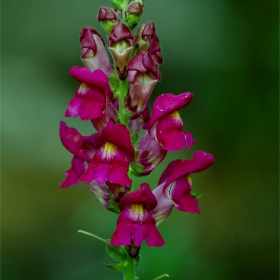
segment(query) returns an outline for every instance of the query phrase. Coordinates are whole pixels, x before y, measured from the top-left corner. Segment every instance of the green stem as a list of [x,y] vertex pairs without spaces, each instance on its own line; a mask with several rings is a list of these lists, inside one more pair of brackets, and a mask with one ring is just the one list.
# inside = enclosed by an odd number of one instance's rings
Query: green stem
[[127,4],[127,0],[123,0],[123,4],[122,17],[122,23],[125,23],[126,21],[126,16]]
[[124,113],[124,100],[127,93],[127,79],[125,80],[120,80],[120,86],[119,84],[120,89],[119,100],[119,115],[120,121],[121,123],[126,125],[127,127],[127,121],[126,117]]
[[135,280],[135,270],[134,259],[129,257],[128,256],[124,271],[124,280]]

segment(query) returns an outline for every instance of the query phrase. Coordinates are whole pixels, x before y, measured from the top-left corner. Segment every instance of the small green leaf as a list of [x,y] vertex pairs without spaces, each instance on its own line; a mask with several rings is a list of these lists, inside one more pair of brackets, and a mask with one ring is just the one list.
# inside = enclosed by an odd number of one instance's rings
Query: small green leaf
[[125,261],[128,256],[126,251],[124,247],[125,246],[114,246],[110,244],[107,244],[106,249],[109,255],[116,261],[125,262]]
[[117,263],[115,264],[105,264],[105,266],[115,271],[116,272],[122,272],[124,269],[124,267],[122,263]]
[[88,232],[82,230],[78,230],[78,233],[81,233],[89,236],[99,240],[107,244],[108,244],[110,243],[106,240],[98,236]]

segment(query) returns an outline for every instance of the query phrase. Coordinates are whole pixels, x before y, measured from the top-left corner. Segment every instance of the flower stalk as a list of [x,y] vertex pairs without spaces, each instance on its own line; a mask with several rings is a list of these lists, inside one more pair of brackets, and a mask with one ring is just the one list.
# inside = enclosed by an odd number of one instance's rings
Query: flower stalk
[[[188,106],[195,96],[188,91],[180,94],[165,93],[156,97],[150,113],[149,103],[154,87],[161,79],[159,67],[163,62],[159,40],[154,22],[149,22],[140,26],[136,32],[132,33],[143,13],[144,0],[111,0],[114,8],[100,7],[97,20],[102,24],[107,35],[107,43],[95,29],[89,26],[83,28],[80,35],[81,55],[84,67],[75,66],[70,69],[70,75],[80,84],[67,107],[65,117],[79,118],[92,124],[92,129],[87,136],[81,135],[75,128],[69,127],[65,122],[61,122],[59,132],[62,144],[72,154],[71,167],[65,172],[65,179],[61,184],[61,188],[67,188],[83,181],[105,208],[118,215],[116,225],[112,231],[110,240],[104,239],[94,234],[81,230],[77,231],[105,243],[107,252],[115,262],[104,265],[116,272],[122,272],[125,280],[137,280],[136,271],[140,258],[139,252],[144,241],[148,246],[159,247],[166,243],[158,228],[159,224],[169,217],[173,209],[191,213],[200,213],[198,201],[199,195],[194,191],[191,175],[206,169],[214,163],[214,156],[203,151],[194,151],[192,159],[177,159],[169,163],[155,186],[145,182],[138,187],[133,180],[135,176],[149,176],[165,158],[168,152],[192,148],[196,143],[191,133],[183,130],[184,124],[179,112],[183,108]],[[167,273],[153,279],[158,280],[169,276]]]
[[134,259],[130,257],[128,258],[127,259],[127,260],[125,264],[124,271],[124,280],[135,280],[135,266]]
[[126,79],[124,80],[120,80],[119,83],[119,113],[120,123],[121,123],[127,126],[127,118],[125,114],[125,111],[124,102],[128,89],[128,80]]

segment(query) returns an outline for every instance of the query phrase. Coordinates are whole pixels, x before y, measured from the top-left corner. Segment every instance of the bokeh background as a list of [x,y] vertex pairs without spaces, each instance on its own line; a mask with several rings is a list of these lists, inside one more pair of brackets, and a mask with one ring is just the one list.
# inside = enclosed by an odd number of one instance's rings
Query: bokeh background
[[[171,215],[159,228],[166,242],[165,246],[158,248],[144,246],[141,250],[142,260],[137,272],[140,279],[150,279],[169,272],[171,279],[219,279],[223,280],[278,279],[279,250],[278,237],[279,208],[278,171],[278,1],[188,0],[147,0],[141,23],[155,21],[165,62],[160,68],[164,79],[154,89],[152,100],[161,93],[172,93],[193,92],[195,97],[189,106],[181,111],[185,124],[185,129],[191,132],[198,143],[191,151],[171,153],[149,178],[140,178],[139,182],[148,181],[154,188],[160,175],[170,160],[178,158],[190,158],[194,150],[199,149],[212,153],[217,161],[207,171],[193,175],[193,183],[197,192],[204,195],[200,200],[201,215],[173,211]],[[99,241],[77,233],[79,228],[109,239],[115,228],[116,215],[105,210],[84,184],[61,190],[58,183],[64,180],[64,172],[69,168],[71,156],[63,147],[58,136],[59,121],[64,119],[64,111],[78,84],[67,73],[73,65],[83,65],[80,60],[79,33],[83,26],[91,25],[105,35],[96,18],[98,7],[111,5],[108,0],[62,0],[58,1],[16,0],[3,0],[2,5],[2,134],[2,258],[1,271],[3,280],[49,280],[122,279],[122,275],[109,270],[102,264],[112,262]],[[83,135],[93,133],[90,123],[74,119],[66,119],[68,125],[77,127]]]

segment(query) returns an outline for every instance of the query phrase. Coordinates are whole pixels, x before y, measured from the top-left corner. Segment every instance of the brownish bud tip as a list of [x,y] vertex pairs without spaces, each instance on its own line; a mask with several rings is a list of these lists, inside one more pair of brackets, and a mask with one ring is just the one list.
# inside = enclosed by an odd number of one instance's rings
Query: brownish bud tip
[[98,15],[98,20],[99,22],[105,20],[117,20],[117,17],[113,10],[107,7],[100,7]]
[[127,12],[130,13],[131,13],[139,15],[143,13],[143,9],[141,4],[138,2],[134,2],[128,7]]

